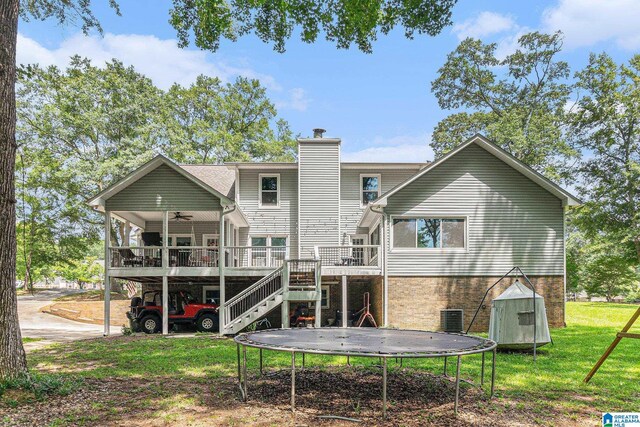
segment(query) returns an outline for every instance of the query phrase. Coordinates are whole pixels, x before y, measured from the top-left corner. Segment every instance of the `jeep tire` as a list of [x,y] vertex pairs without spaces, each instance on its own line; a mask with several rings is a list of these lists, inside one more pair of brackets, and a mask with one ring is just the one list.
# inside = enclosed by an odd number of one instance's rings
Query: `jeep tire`
[[150,314],[145,316],[140,320],[139,325],[140,330],[148,334],[151,334],[159,332],[161,327],[161,323],[160,318],[156,315]]
[[207,313],[202,315],[197,319],[196,323],[196,327],[199,332],[207,332],[214,333],[218,332],[219,328],[218,317],[212,314]]

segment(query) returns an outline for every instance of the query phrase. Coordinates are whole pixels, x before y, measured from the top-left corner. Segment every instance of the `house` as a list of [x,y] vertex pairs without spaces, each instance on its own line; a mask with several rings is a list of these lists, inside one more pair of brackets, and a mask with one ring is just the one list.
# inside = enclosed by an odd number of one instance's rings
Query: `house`
[[[480,135],[473,137],[434,163],[363,163],[341,162],[341,139],[323,137],[321,130],[316,130],[313,138],[300,139],[297,163],[227,163],[223,165],[179,165],[160,155],[91,199],[88,204],[105,214],[105,285],[108,289],[115,278],[142,283],[143,289],[164,290],[164,334],[167,330],[167,293],[173,289],[187,289],[199,299],[220,302],[220,333],[235,333],[267,314],[280,326],[289,326],[289,312],[302,301],[309,301],[317,326],[348,322],[348,314],[363,308],[363,295],[369,293],[372,314],[380,326],[441,330],[441,310],[462,309],[464,326],[468,325],[487,288],[516,264],[530,277],[546,300],[550,325],[564,326],[565,263],[564,208],[579,203],[576,198]],[[124,224],[128,234],[135,229],[137,242],[111,243],[111,223],[114,218]],[[473,328],[487,330],[491,298],[500,294],[510,282],[490,294]],[[143,245],[144,232],[162,236],[151,246]],[[109,301],[105,301],[105,318],[109,317]]]

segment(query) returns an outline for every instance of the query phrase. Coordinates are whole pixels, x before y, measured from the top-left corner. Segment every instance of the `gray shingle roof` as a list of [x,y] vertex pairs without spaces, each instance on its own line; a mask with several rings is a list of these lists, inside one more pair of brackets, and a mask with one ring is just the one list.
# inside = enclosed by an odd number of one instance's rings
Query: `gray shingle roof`
[[180,167],[204,183],[226,196],[231,200],[235,200],[235,172],[222,165],[180,165]]

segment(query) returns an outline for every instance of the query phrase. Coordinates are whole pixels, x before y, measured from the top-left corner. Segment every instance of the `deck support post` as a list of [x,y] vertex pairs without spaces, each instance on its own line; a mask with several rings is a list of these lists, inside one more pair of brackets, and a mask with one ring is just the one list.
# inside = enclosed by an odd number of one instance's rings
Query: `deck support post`
[[165,275],[163,275],[162,280],[163,280],[162,285],[162,334],[167,335],[169,330],[168,325],[168,277]]
[[316,259],[316,265],[314,271],[314,277],[316,292],[317,297],[315,303],[315,316],[314,327],[319,328],[322,324],[321,320],[322,298],[321,275],[321,261]]
[[111,264],[110,257],[111,215],[109,210],[105,211],[104,232],[105,253],[104,296],[104,335],[107,336],[110,334],[110,302],[111,280],[109,273],[110,265]]
[[[225,332],[224,328],[226,323],[231,320],[226,318],[225,310],[226,302],[226,293],[225,270],[227,261],[226,246],[226,238],[225,213],[224,208],[220,211],[219,231],[218,254],[219,282],[219,307],[218,311],[219,315],[219,332],[221,336]],[[229,254],[231,258],[234,254]]]
[[342,279],[342,292],[341,298],[342,306],[342,313],[341,326],[344,328],[348,327],[347,322],[348,317],[347,314],[347,307],[348,303],[347,298],[347,276],[343,274]]
[[460,372],[461,360],[461,356],[457,356],[456,378],[455,385],[455,395],[454,414],[456,415],[458,414],[459,394]]

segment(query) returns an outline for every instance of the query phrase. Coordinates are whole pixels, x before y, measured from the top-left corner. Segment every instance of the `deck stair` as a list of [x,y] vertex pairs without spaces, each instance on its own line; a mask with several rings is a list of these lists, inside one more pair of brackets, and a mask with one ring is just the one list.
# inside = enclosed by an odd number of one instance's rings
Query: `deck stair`
[[316,260],[285,260],[282,266],[277,268],[226,302],[221,316],[224,334],[236,334],[248,326],[285,302],[294,301],[320,301],[321,294],[320,287],[320,263]]

